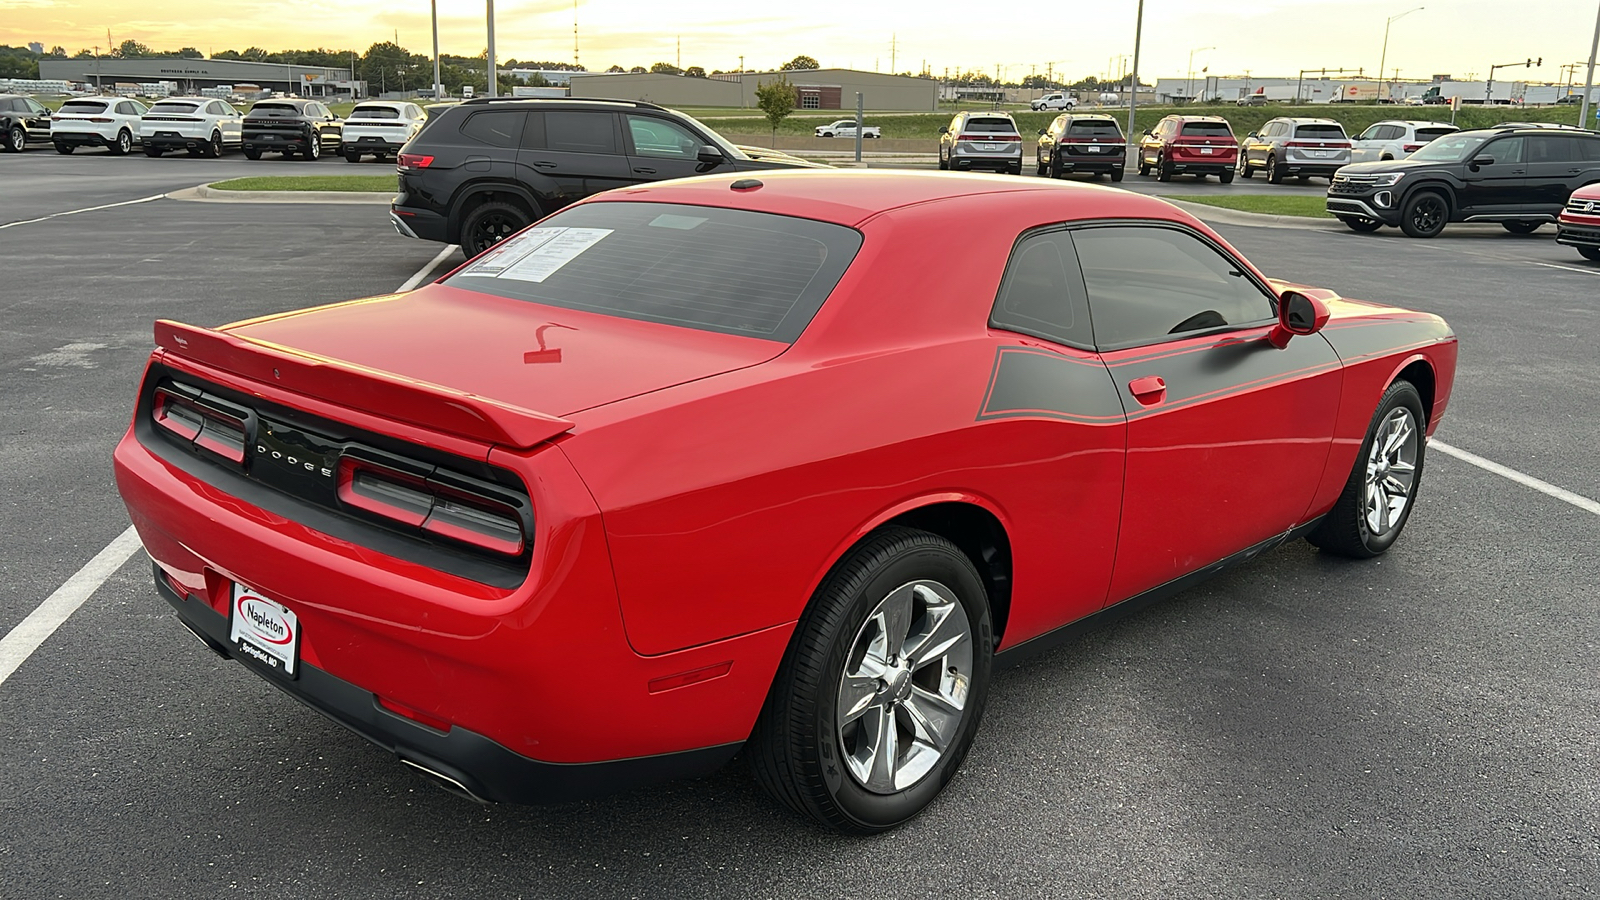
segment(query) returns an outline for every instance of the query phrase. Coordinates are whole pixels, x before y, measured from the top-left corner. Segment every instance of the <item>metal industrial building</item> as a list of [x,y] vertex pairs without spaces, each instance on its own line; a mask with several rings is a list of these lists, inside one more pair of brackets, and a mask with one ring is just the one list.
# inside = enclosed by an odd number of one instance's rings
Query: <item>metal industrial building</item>
[[867,108],[875,110],[936,111],[938,82],[928,79],[844,69],[821,69],[774,72],[718,74],[702,78],[675,75],[616,73],[572,73],[571,97],[641,100],[668,106],[752,108],[757,107],[756,86],[784,76],[796,89],[796,110],[814,109],[829,110],[854,109],[859,91]]
[[53,79],[109,87],[118,83],[174,82],[181,93],[198,93],[201,89],[251,83],[264,89],[320,97],[363,92],[361,83],[351,81],[351,69],[216,59],[90,57],[86,58],[56,59],[44,58],[39,61],[41,79]]

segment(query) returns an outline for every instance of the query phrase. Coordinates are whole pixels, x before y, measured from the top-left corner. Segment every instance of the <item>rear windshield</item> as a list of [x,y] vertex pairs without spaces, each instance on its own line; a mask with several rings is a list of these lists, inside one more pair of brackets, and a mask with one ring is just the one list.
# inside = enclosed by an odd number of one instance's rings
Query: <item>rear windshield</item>
[[261,102],[256,104],[252,107],[252,112],[263,111],[286,111],[294,113],[298,113],[300,109],[292,104],[280,103]]
[[1224,137],[1233,137],[1229,126],[1225,123],[1219,122],[1190,122],[1183,125],[1181,134],[1185,136]]
[[1116,122],[1104,120],[1091,120],[1089,121],[1075,121],[1070,124],[1067,134],[1071,136],[1120,137],[1121,133]]
[[815,315],[860,248],[862,236],[851,228],[812,220],[739,210],[638,202],[601,202],[574,206],[491,248],[447,281],[457,287],[545,305],[792,343]]
[[106,102],[95,101],[73,100],[65,102],[60,108],[60,112],[77,113],[94,113],[103,112],[107,106]]
[[1417,128],[1415,134],[1418,139],[1425,141],[1430,141],[1442,135],[1453,133],[1459,129],[1451,128]]
[[398,109],[392,107],[376,106],[358,106],[352,112],[350,118],[385,119],[400,119],[400,113]]
[[1013,134],[1017,133],[1015,125],[1012,120],[1000,118],[972,118],[967,121],[962,130],[971,133],[1000,133]]
[[198,107],[198,103],[180,102],[161,102],[154,105],[149,112],[154,113],[189,113],[195,111]]
[[1295,137],[1305,139],[1332,140],[1340,140],[1345,138],[1345,134],[1340,126],[1336,124],[1313,124],[1296,126]]

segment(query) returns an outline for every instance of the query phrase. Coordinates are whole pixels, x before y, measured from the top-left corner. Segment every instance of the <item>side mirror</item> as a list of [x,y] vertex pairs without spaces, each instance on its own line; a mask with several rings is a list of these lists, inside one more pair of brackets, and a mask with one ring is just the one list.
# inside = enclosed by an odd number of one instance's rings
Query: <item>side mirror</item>
[[1151,130],[1146,130],[1142,133],[1144,137],[1153,137]]
[[1040,129],[1036,132],[1042,136],[1046,134],[1048,130],[1044,129]]
[[712,166],[719,165],[726,160],[720,149],[713,145],[707,144],[700,147],[697,154],[697,161]]
[[948,126],[940,126],[939,131],[941,135],[949,133],[949,129]]
[[1495,162],[1494,158],[1490,157],[1477,157],[1470,161],[1470,166],[1475,172],[1478,167],[1486,165],[1493,165]]
[[1286,291],[1280,296],[1278,322],[1267,335],[1267,340],[1278,349],[1286,348],[1291,337],[1310,335],[1320,331],[1328,320],[1330,314],[1327,308],[1320,300],[1295,291]]

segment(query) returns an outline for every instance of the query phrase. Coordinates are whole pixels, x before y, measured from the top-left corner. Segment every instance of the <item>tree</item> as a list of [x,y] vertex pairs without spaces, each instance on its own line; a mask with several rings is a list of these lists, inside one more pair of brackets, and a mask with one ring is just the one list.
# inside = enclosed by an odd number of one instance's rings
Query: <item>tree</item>
[[701,66],[691,66],[684,70],[683,74],[687,77],[702,78],[706,78],[706,72]]
[[204,54],[196,48],[192,47],[185,47],[176,52],[177,58],[198,59],[204,59]]
[[775,149],[777,127],[795,108],[795,90],[785,77],[780,77],[777,81],[759,82],[755,90],[759,107],[771,125],[773,145]]
[[816,70],[821,68],[817,60],[812,57],[804,55],[798,55],[793,59],[779,67],[781,71]]
[[621,66],[614,64],[605,71],[608,73],[624,73],[628,71]]
[[682,71],[672,64],[665,62],[657,62],[650,67],[649,72],[655,74],[682,75]]
[[52,57],[61,58],[67,57],[67,53],[64,47],[58,45],[52,47],[48,55]]
[[136,40],[128,39],[121,42],[119,46],[110,52],[111,56],[129,59],[148,57],[152,55],[151,49]]
[[635,66],[628,70],[630,74],[644,74],[648,72],[648,70],[641,66]]

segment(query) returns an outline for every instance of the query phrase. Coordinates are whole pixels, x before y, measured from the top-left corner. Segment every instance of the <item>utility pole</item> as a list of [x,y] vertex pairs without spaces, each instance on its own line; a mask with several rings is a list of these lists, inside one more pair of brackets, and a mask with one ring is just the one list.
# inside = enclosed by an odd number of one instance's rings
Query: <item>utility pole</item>
[[892,32],[891,41],[891,74],[897,74],[897,35]]
[[1382,54],[1380,58],[1380,67],[1379,71],[1381,100],[1387,100],[1391,99],[1389,91],[1383,89],[1382,82],[1385,73],[1387,45],[1389,33],[1389,28],[1392,22],[1411,13],[1425,9],[1425,7],[1418,7],[1391,17],[1386,20]]
[[498,74],[496,65],[495,42],[494,9],[494,0],[486,0],[487,36],[486,60],[487,64],[487,83],[486,92],[488,97],[493,98],[498,96],[497,89]]
[[680,74],[682,73],[681,60],[681,34],[677,38],[676,65]]
[[1590,98],[1594,81],[1597,52],[1600,48],[1600,10],[1597,10],[1597,17],[1595,33],[1591,48],[1583,96],[1581,102],[1578,125],[1583,128],[1588,120],[1590,106]]
[[1138,74],[1142,34],[1142,19],[1144,0],[1139,0],[1137,11],[1135,44],[1131,77],[1127,135],[1130,145],[1135,141],[1135,119],[1137,102]]
[[573,7],[574,29],[574,70],[580,69],[579,54],[578,10],[578,1],[574,0]]
[[442,87],[437,17],[437,0],[432,0],[432,32],[434,69],[433,90],[433,98],[436,102],[442,99]]

